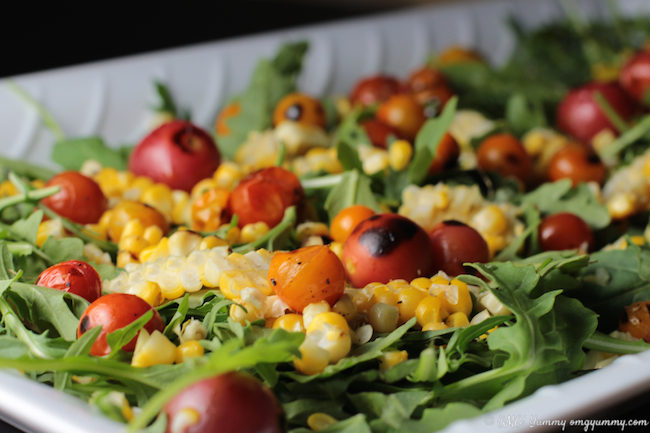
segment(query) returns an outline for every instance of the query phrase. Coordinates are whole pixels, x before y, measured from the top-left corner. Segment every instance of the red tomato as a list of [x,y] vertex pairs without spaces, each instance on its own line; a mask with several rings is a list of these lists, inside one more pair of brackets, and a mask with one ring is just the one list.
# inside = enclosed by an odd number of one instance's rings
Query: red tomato
[[538,232],[540,247],[545,251],[576,249],[586,246],[589,252],[594,249],[594,236],[592,230],[583,219],[571,213],[563,212],[547,216],[542,222],[539,227]]
[[129,161],[129,170],[139,176],[147,176],[157,182],[163,183],[174,189],[178,189],[190,192],[193,186],[201,180],[211,177],[220,164],[221,158],[218,148],[210,135],[199,127],[187,121],[176,120],[162,125],[150,133],[134,148]]
[[496,172],[505,177],[513,176],[525,183],[530,175],[532,168],[532,160],[519,140],[513,135],[503,133],[491,135],[482,142],[478,149],[477,154],[478,166],[483,170]]
[[297,176],[290,171],[280,167],[275,166],[262,169],[250,174],[250,177],[255,178],[261,178],[269,182],[277,185],[281,191],[283,202],[285,206],[298,205],[304,197],[304,191]]
[[270,389],[249,375],[238,372],[231,372],[199,381],[189,386],[178,394],[163,407],[168,419],[166,433],[181,431],[171,428],[177,424],[176,417],[186,410],[194,411],[199,414],[195,422],[191,422],[187,416],[183,417],[183,433],[210,433],[218,430],[219,433],[280,433],[286,430],[283,410],[277,399]]
[[[101,324],[102,329],[90,352],[91,356],[102,356],[110,354],[110,348],[106,339],[107,334],[128,325],[149,311],[153,311],[153,316],[144,327],[150,333],[156,330],[163,332],[165,325],[160,315],[152,306],[142,299],[134,295],[118,293],[103,296],[91,303],[81,317],[76,336],[81,337],[85,332]],[[122,350],[129,352],[134,352],[137,339],[137,335],[130,342],[123,346]]]
[[440,223],[433,227],[429,233],[434,252],[433,257],[436,268],[443,271],[451,276],[455,276],[466,273],[475,273],[473,268],[467,268],[462,264],[468,262],[473,263],[477,262],[482,263],[486,263],[489,259],[489,249],[487,243],[479,233],[471,227],[461,222],[453,220],[449,220]]
[[460,148],[456,141],[451,134],[445,132],[437,148],[435,157],[432,161],[428,171],[429,174],[439,173],[454,167],[456,164],[460,155]]
[[40,201],[61,216],[80,224],[92,224],[97,223],[108,206],[108,202],[101,189],[95,181],[75,171],[68,171],[57,174],[46,183],[46,186],[60,186],[61,190],[57,193]]
[[436,270],[433,259],[433,250],[429,237],[425,231],[411,220],[400,215],[387,213],[376,215],[366,219],[359,224],[344,244],[343,253],[343,262],[348,279],[354,287],[363,287],[369,283],[374,282],[386,283],[395,279],[402,279],[411,280],[421,276],[427,277],[433,275]]
[[565,178],[571,179],[574,186],[582,182],[595,182],[599,184],[603,183],[607,174],[607,169],[598,156],[598,155],[584,145],[579,143],[575,143],[567,146],[558,151],[553,157],[549,163],[548,168],[548,176],[551,181],[556,181]]
[[359,104],[363,106],[370,106],[384,102],[392,96],[404,92],[404,85],[394,78],[389,76],[381,75],[368,77],[357,82],[350,95],[350,99],[353,104]]
[[71,260],[50,267],[46,269],[41,273],[36,281],[36,285],[47,287],[75,294],[82,297],[92,303],[101,296],[102,284],[100,276],[92,266],[84,262],[75,260]]
[[636,111],[636,105],[617,83],[602,83],[594,82],[572,90],[568,93],[558,106],[556,116],[557,127],[561,130],[586,144],[590,144],[593,137],[605,128],[616,132],[616,129],[599,107],[593,96],[595,92],[600,92],[622,119],[629,120]]
[[631,97],[637,102],[643,105],[646,101],[646,96],[647,92],[650,88],[650,52],[646,51],[640,51],[631,58],[627,62],[623,67],[619,76],[619,83],[627,93]]
[[379,148],[386,149],[388,137],[391,135],[398,137],[398,132],[390,126],[376,119],[370,119],[362,122],[360,124],[364,129],[370,140],[372,145]]

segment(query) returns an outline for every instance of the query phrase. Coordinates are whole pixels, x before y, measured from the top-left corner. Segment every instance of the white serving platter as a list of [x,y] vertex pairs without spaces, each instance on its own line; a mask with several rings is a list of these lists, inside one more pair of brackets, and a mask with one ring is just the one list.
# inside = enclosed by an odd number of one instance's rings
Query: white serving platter
[[[153,79],[158,79],[169,85],[179,105],[191,109],[195,122],[210,129],[218,110],[229,96],[245,88],[258,58],[272,56],[282,42],[308,39],[310,46],[300,84],[302,90],[311,94],[346,93],[359,77],[379,72],[402,76],[424,62],[427,56],[452,44],[474,47],[496,64],[503,62],[514,47],[514,39],[504,24],[507,16],[513,16],[526,27],[533,27],[562,18],[565,14],[556,0],[493,0],[478,2],[457,2],[314,26],[302,27],[255,36],[234,39],[42,72],[15,77],[15,81],[54,114],[67,137],[100,136],[113,146],[137,142],[146,132],[152,119],[149,108],[154,101]],[[533,421],[581,418],[650,389],[650,352],[618,359],[610,366],[560,385],[543,387],[531,396],[488,415],[450,425],[446,433],[502,431],[509,418],[508,431],[540,431],[547,428],[543,424],[530,428]],[[0,372],[0,418],[28,432],[67,433],[78,432],[119,433],[124,427],[98,414],[81,401],[15,374]],[[0,154],[52,166],[49,156],[55,138],[42,124],[35,110],[24,103],[0,79]],[[605,0],[577,0],[578,4],[587,18],[607,18],[608,10]],[[650,13],[650,2],[646,0],[618,0],[624,15]]]

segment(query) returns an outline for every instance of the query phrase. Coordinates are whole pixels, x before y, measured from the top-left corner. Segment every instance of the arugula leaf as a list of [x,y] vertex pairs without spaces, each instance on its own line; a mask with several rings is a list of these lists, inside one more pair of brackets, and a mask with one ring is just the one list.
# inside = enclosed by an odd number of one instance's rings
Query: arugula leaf
[[169,89],[168,86],[161,82],[156,80],[154,84],[159,100],[159,104],[153,109],[159,113],[168,115],[173,118],[177,118],[185,120],[190,120],[190,114],[189,109],[179,110]]
[[355,204],[362,204],[378,212],[381,211],[378,203],[371,189],[371,180],[365,175],[356,170],[351,170],[344,173],[343,174],[339,183],[333,187],[326,199],[324,206],[331,220],[342,210]]
[[600,332],[596,331],[587,339],[583,345],[584,349],[596,350],[608,353],[623,354],[630,354],[639,353],[650,349],[650,345],[643,340],[633,341],[622,340]]
[[84,162],[90,159],[95,160],[101,163],[103,167],[112,167],[122,171],[127,170],[128,158],[125,158],[124,152],[119,150],[108,147],[100,137],[88,137],[86,138],[72,139],[58,142],[54,145],[51,156],[53,160],[67,170],[80,170]]
[[164,333],[165,337],[172,338],[174,335],[174,329],[176,325],[180,326],[185,319],[189,306],[189,294],[186,293],[183,297],[174,315],[165,328]]
[[[64,357],[85,356],[89,356],[92,346],[102,330],[102,325],[93,328],[84,333],[79,339],[72,343],[64,355]],[[55,389],[63,390],[69,385],[70,377],[70,372],[55,371],[54,376],[53,385]]]
[[341,165],[345,171],[353,170],[357,170],[358,172],[363,173],[363,165],[355,146],[350,145],[343,141],[339,141],[336,148],[337,150],[337,159],[340,161]]
[[111,349],[107,359],[113,358],[118,355],[122,347],[130,342],[149,321],[153,316],[153,311],[150,310],[131,323],[106,335],[106,340]]
[[543,104],[535,100],[531,100],[522,93],[515,93],[507,100],[506,105],[505,117],[508,125],[516,135],[520,136],[534,128],[546,126],[547,122],[546,116],[544,110]]
[[43,217],[43,211],[37,210],[26,219],[22,219],[15,222],[8,228],[9,232],[18,239],[26,241],[35,246],[36,242],[38,229]]
[[360,144],[373,145],[366,131],[361,125],[361,121],[374,117],[374,109],[358,107],[360,108],[355,108],[346,116],[342,120],[338,126],[335,133],[335,141],[338,147],[339,144],[344,144],[354,149]]
[[60,239],[57,239],[52,236],[50,236],[43,245],[42,248],[43,252],[52,260],[52,263],[61,263],[70,260],[84,260],[83,250],[84,244],[81,239],[74,237],[68,237]]

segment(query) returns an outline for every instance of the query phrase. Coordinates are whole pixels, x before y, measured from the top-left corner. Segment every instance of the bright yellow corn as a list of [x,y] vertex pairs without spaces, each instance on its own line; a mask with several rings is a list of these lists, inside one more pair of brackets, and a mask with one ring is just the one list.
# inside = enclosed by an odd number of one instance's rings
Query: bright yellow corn
[[418,303],[415,314],[419,324],[423,326],[430,322],[442,322],[444,319],[444,311],[439,297],[427,296]]
[[215,172],[212,178],[216,181],[216,186],[220,188],[232,189],[235,185],[243,176],[242,170],[237,164],[233,162],[226,161],[222,162]]
[[306,329],[310,326],[314,318],[318,315],[322,313],[329,312],[330,308],[329,304],[325,301],[321,301],[319,302],[310,304],[303,309],[303,324]]
[[[399,322],[404,323],[414,317],[416,309],[420,302],[427,296],[427,292],[414,287],[410,287],[402,290],[398,296]],[[427,279],[430,284],[430,280]]]
[[176,358],[176,346],[163,334],[157,330],[150,334],[144,329],[141,329],[138,338],[132,360],[131,365],[137,367],[147,367],[162,364],[173,364]]
[[338,421],[337,419],[325,413],[314,413],[309,416],[307,420],[307,424],[311,430],[315,431],[319,431],[327,428],[337,423]]
[[204,354],[204,349],[198,341],[189,341],[179,345],[176,349],[176,356],[175,363],[179,364],[191,358],[202,357]]
[[449,327],[465,327],[469,326],[469,320],[466,314],[462,312],[457,312],[452,314],[445,320],[445,324]]
[[257,241],[260,238],[268,233],[269,229],[268,225],[264,222],[259,222],[255,223],[247,224],[241,229],[238,242],[243,244]]
[[289,332],[306,332],[303,324],[302,315],[298,314],[286,314],[279,317],[274,321],[272,328],[275,329],[282,329]]
[[160,305],[162,300],[162,294],[160,286],[154,282],[144,280],[135,284],[128,289],[126,293],[132,294],[137,296],[144,300],[152,306],[156,307]]
[[422,327],[422,331],[434,331],[447,329],[449,327],[443,322],[430,322],[428,323]]
[[412,146],[408,141],[402,140],[397,140],[390,144],[389,151],[389,163],[392,169],[396,171],[401,171],[405,169],[408,165],[413,155],[413,150]]
[[380,365],[380,371],[385,371],[396,365],[408,360],[408,353],[404,350],[400,351],[389,351],[385,352],[378,358]]
[[52,236],[57,239],[62,239],[65,235],[65,231],[61,219],[57,218],[47,220],[40,223],[38,229],[36,243],[38,247],[42,247],[43,245],[50,236]]

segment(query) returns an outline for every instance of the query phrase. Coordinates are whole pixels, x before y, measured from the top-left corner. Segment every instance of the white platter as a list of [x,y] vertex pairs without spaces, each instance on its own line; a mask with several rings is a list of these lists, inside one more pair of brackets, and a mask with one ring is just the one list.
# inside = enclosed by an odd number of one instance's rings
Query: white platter
[[[453,44],[475,47],[496,64],[504,61],[514,46],[514,39],[505,26],[505,18],[513,15],[526,27],[533,27],[565,16],[556,0],[495,0],[479,2],[457,2],[323,25],[305,27],[113,60],[19,76],[14,80],[53,113],[68,137],[98,135],[114,146],[136,142],[147,130],[152,117],[148,108],[154,101],[153,79],[159,79],[169,85],[180,106],[190,108],[196,122],[210,129],[217,112],[229,96],[245,88],[253,68],[259,58],[271,56],[283,41],[308,39],[310,48],[300,83],[301,89],[311,94],[346,93],[360,76],[381,72],[402,76],[423,63],[427,55]],[[492,414],[452,424],[444,432],[502,431],[505,417],[512,417],[519,426],[509,426],[508,431],[527,431],[543,429],[530,427],[531,420],[577,419],[650,389],[650,352],[621,358],[609,367],[560,385],[543,387],[531,396]],[[69,433],[75,432],[116,433],[122,431],[122,426],[96,413],[81,401],[16,375],[0,372],[0,417],[28,432]],[[54,137],[41,123],[36,112],[14,95],[0,79],[0,154],[52,166],[49,156]],[[606,17],[608,12],[605,0],[578,0],[578,4],[588,18]],[[650,13],[650,2],[646,0],[618,0],[624,14]]]

